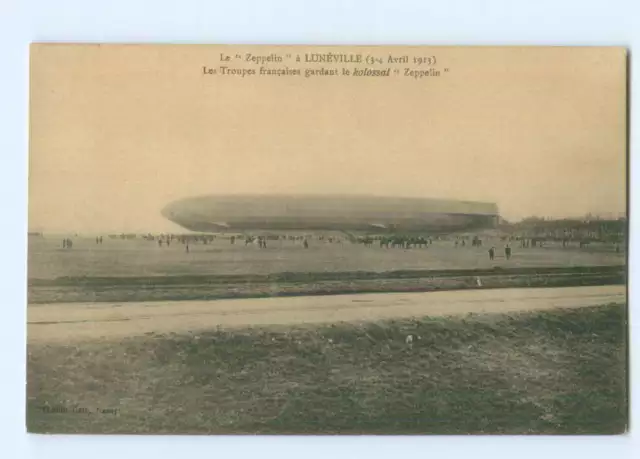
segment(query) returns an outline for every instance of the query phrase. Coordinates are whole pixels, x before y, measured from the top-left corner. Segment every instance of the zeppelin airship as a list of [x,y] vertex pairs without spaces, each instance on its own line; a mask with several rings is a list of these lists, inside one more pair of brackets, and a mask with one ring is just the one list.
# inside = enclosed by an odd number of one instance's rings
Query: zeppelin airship
[[381,196],[347,195],[207,195],[182,199],[171,203],[161,210],[164,217],[188,230],[202,232],[293,231],[337,231],[364,232],[372,234],[393,233],[441,233],[496,228],[499,219],[498,206],[492,203],[420,198],[408,198]]

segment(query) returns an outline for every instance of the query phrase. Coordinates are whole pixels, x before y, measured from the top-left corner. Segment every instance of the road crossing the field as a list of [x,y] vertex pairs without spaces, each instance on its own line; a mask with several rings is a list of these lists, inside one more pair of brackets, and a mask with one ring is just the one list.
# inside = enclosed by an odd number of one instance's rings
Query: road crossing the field
[[207,301],[176,301],[162,302],[34,304],[28,306],[28,339],[29,343],[48,342],[73,342],[98,339],[116,339],[153,333],[175,333],[194,332],[221,327],[236,327],[370,321],[399,318],[495,313],[510,313],[559,308],[573,308],[626,302],[626,286],[607,286],[550,288],[489,289],[419,293],[387,293],[274,298],[234,299]]

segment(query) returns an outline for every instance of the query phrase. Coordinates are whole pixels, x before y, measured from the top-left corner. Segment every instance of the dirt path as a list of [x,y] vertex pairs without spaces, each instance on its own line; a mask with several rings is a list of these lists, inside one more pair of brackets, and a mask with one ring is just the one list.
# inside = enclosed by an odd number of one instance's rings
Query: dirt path
[[234,327],[351,321],[362,321],[419,316],[438,316],[474,313],[497,313],[591,306],[610,303],[626,303],[626,287],[615,285],[611,286],[521,289],[496,289],[417,293],[389,293],[280,298],[239,299],[208,301],[188,301],[121,303],[75,303],[35,304],[28,307],[28,343],[71,342],[99,339],[114,339],[154,332],[166,333],[173,332],[177,333],[223,327]]

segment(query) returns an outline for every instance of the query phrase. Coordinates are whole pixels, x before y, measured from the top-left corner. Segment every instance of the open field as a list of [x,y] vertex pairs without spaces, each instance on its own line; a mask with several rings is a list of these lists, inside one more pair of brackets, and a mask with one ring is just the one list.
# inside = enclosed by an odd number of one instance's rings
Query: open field
[[510,261],[499,255],[495,261],[489,261],[485,248],[454,247],[452,241],[437,241],[427,249],[387,249],[345,243],[341,245],[314,241],[308,250],[291,241],[270,241],[268,249],[260,249],[252,245],[245,247],[243,243],[231,245],[228,240],[217,240],[208,245],[191,245],[189,254],[179,242],[163,248],[144,240],[105,240],[104,245],[96,245],[93,239],[76,238],[73,250],[59,248],[58,240],[33,238],[30,242],[29,263],[29,303],[166,301],[380,292],[413,292],[475,288],[546,287],[623,284],[626,279],[625,256],[604,245],[580,249],[576,247],[555,247],[516,249]]
[[[296,433],[461,434],[484,433],[610,434],[626,431],[626,308],[625,304],[527,313],[490,314],[378,321],[364,323],[214,330],[180,334],[157,334],[106,341],[87,341],[80,344],[28,344],[28,429],[33,432],[133,433]],[[404,340],[409,333],[420,337],[410,347]]]
[[[454,247],[452,241],[437,241],[427,249],[387,249],[350,244],[329,244],[314,240],[308,250],[290,241],[270,241],[267,250],[217,239],[213,244],[163,247],[144,240],[107,240],[96,246],[94,239],[74,238],[74,249],[63,250],[58,239],[32,238],[29,245],[28,314],[28,430],[35,432],[134,433],[370,433],[386,434],[549,433],[619,433],[626,429],[626,256],[607,246],[515,248],[511,261],[502,257],[500,241],[485,241],[485,248]],[[491,244],[499,248],[497,260],[490,261],[486,251]],[[410,347],[405,340],[409,333],[417,337]]]
[[[227,239],[218,239],[209,245],[195,244],[190,246],[190,252],[186,254],[184,245],[175,242],[169,247],[159,248],[155,242],[140,240],[113,240],[105,238],[103,245],[96,245],[93,238],[74,238],[73,250],[64,250],[61,246],[61,238],[30,238],[28,261],[29,279],[53,279],[63,277],[136,277],[204,275],[262,275],[286,272],[304,273],[311,272],[354,272],[358,271],[381,272],[404,270],[446,270],[508,268],[601,266],[625,264],[625,254],[615,252],[612,246],[595,244],[583,249],[574,246],[563,249],[559,244],[538,248],[521,249],[512,243],[513,257],[508,261],[502,256],[504,243],[498,240],[486,240],[484,248],[454,247],[452,241],[436,241],[427,249],[387,249],[346,242],[339,244],[312,240],[309,249],[305,249],[298,243],[287,241],[270,241],[267,250],[252,245],[245,247],[242,241],[232,246]],[[490,261],[486,252],[492,244],[498,249],[496,260]]]

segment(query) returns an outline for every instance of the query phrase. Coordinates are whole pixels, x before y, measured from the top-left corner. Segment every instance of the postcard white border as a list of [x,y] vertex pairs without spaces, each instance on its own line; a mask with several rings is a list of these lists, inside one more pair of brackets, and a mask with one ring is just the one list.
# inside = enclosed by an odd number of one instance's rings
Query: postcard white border
[[[638,429],[633,427],[629,435],[616,437],[183,437],[114,437],[26,435],[24,424],[25,388],[25,342],[28,97],[28,44],[34,41],[73,42],[217,43],[240,44],[411,44],[452,45],[605,45],[628,46],[632,53],[640,51],[640,2],[632,0],[538,0],[534,2],[507,0],[453,0],[436,2],[415,0],[326,0],[310,2],[292,0],[246,1],[183,0],[179,1],[85,0],[6,0],[0,3],[0,135],[0,186],[3,199],[0,259],[3,296],[0,326],[0,394],[4,395],[0,411],[0,448],[4,457],[43,457],[54,459],[133,457],[173,458],[178,457],[292,457],[317,458],[330,456],[380,458],[399,457],[546,458],[564,457],[599,458],[633,457],[632,447],[638,457]],[[638,223],[631,208],[630,289],[631,349],[640,349],[640,318],[635,302],[636,260],[640,259]],[[638,353],[631,352],[632,391],[638,387]],[[638,166],[631,160],[630,183],[640,183]],[[637,116],[631,116],[631,140],[640,132]],[[639,403],[632,397],[632,422],[637,419]],[[637,87],[640,79],[632,70],[630,87]],[[631,93],[631,107],[638,106],[638,95]],[[636,193],[631,185],[631,203]]]

